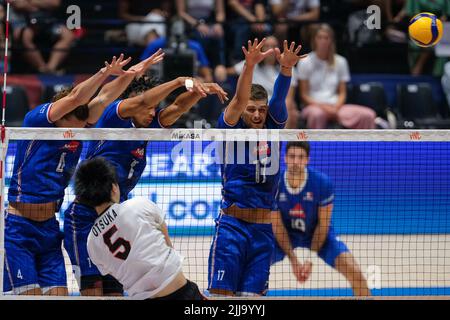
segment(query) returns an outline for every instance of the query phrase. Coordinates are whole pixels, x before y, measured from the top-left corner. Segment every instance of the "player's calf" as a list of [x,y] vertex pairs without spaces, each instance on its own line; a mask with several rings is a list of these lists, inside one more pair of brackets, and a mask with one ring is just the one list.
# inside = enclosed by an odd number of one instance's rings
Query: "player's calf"
[[354,258],[352,254],[348,252],[343,253],[336,258],[335,266],[338,271],[350,282],[353,292],[355,296],[370,296],[371,294],[367,284],[367,281],[364,276]]

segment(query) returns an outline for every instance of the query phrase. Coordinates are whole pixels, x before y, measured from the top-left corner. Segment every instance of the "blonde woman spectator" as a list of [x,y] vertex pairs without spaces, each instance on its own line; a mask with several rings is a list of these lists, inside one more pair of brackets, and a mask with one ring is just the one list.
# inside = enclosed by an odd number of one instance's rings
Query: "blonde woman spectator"
[[[301,117],[306,120],[308,129],[322,129],[326,128],[328,123],[332,122],[336,122],[346,128],[359,129],[371,129],[375,128],[375,123],[376,113],[371,109],[363,106],[346,104],[346,83],[350,81],[350,76],[348,64],[346,59],[336,53],[334,33],[333,29],[327,24],[322,24],[317,29],[312,38],[312,51],[307,58],[299,62],[297,69],[297,79],[299,84],[301,101],[305,106],[301,113]],[[295,91],[291,89],[290,96],[292,102]]]

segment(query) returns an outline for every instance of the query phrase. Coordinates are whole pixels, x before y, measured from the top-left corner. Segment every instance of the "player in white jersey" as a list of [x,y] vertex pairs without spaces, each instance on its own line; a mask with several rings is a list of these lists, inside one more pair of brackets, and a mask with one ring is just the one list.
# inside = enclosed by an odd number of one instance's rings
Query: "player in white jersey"
[[182,271],[182,264],[183,258],[172,246],[164,219],[164,214],[156,204],[145,198],[134,198],[120,204],[120,192],[114,167],[105,158],[99,157],[81,163],[75,174],[75,194],[82,202],[94,207],[97,212],[98,217],[88,237],[87,247],[89,255],[92,261],[103,275],[110,274],[120,282],[131,297],[137,299],[203,300],[204,296],[200,292],[196,284],[186,279]]

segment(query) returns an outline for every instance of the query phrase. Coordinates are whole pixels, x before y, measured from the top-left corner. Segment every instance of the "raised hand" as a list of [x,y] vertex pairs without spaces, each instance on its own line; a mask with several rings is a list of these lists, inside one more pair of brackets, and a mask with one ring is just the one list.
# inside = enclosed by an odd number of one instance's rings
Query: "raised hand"
[[244,52],[246,64],[249,66],[254,66],[259,63],[263,60],[268,56],[274,53],[274,49],[270,49],[264,52],[261,51],[266,41],[266,37],[259,43],[258,44],[258,39],[256,37],[253,43],[249,40],[248,43],[248,50],[244,47],[242,47],[243,52]]
[[299,55],[302,47],[300,44],[295,50],[295,42],[292,42],[289,48],[288,47],[288,42],[286,39],[283,43],[284,50],[283,48],[283,53],[282,54],[279,48],[275,48],[275,54],[278,61],[281,66],[287,68],[291,68],[297,64],[300,60],[305,58],[308,56],[307,54],[303,55]]
[[150,66],[158,63],[162,61],[164,57],[165,53],[163,52],[161,48],[157,51],[157,52],[145,60],[144,60],[137,64],[131,67],[125,72],[129,73],[133,73],[134,74],[136,78],[138,78],[144,74],[148,69]]
[[109,64],[106,60],[105,62],[105,66],[106,67],[102,68],[102,72],[106,72],[110,75],[120,76],[126,72],[122,69],[131,61],[131,57],[130,57],[126,60],[124,60],[124,56],[122,53],[119,58],[118,60],[115,55],[110,63]]
[[206,92],[209,94],[216,94],[220,100],[222,104],[229,100],[228,98],[228,94],[216,83],[205,83],[202,85],[206,88]]

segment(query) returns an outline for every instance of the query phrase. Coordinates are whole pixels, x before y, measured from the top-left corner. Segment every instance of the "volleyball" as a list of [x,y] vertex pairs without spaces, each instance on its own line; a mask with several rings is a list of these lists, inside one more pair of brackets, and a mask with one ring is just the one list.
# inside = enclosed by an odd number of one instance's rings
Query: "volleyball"
[[436,45],[441,39],[443,35],[443,25],[441,21],[432,13],[425,12],[418,14],[411,19],[409,25],[409,35],[412,41],[416,44],[421,47],[430,47]]

